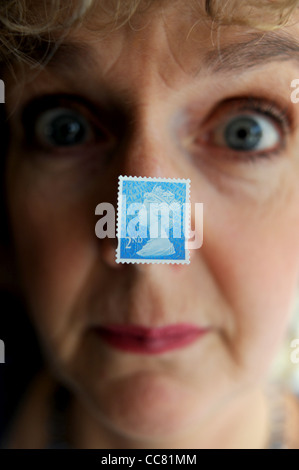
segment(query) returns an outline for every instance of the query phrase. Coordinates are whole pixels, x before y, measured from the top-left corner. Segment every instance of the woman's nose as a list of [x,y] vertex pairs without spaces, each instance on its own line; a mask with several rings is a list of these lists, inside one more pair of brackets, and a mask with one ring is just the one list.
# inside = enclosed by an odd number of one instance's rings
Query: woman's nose
[[[160,111],[157,105],[150,107],[144,107],[143,112],[138,112],[133,124],[128,130],[127,134],[119,146],[114,159],[113,174],[113,181],[118,181],[118,176],[156,177],[161,178],[184,178],[183,167],[180,163],[179,153],[176,146],[176,141],[175,132],[171,123],[171,119],[165,111]],[[104,260],[111,266],[116,268],[120,266],[115,262],[115,249],[116,247],[115,240],[106,240],[102,243]],[[113,184],[113,200],[115,207],[115,216],[120,208],[117,207],[118,185]],[[137,201],[134,201],[143,204],[143,200]]]
[[167,110],[163,110],[157,105],[144,106],[145,110],[139,112],[132,129],[130,129],[121,146],[118,156],[118,170],[120,175],[150,177],[173,178],[182,177],[179,170],[177,154],[175,129],[172,123],[172,117],[168,115]]

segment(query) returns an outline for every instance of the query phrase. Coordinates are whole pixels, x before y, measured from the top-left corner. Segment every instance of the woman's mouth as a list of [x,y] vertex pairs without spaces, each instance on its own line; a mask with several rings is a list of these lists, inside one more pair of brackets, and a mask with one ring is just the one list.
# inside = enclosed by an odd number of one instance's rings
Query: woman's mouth
[[210,330],[207,328],[201,328],[197,326],[188,324],[176,324],[163,327],[150,328],[141,326],[129,325],[106,325],[96,328],[96,333],[106,342],[114,348],[130,352],[142,354],[157,354],[176,349],[182,348],[194,342],[206,334]]

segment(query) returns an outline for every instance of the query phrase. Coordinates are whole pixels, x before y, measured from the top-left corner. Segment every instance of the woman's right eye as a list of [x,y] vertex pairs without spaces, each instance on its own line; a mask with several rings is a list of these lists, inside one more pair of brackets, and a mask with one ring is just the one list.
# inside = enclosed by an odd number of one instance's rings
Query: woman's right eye
[[66,147],[85,144],[92,138],[93,131],[88,121],[78,112],[65,108],[55,108],[42,113],[40,117],[36,120],[34,132],[36,138],[40,144],[52,147]]
[[69,103],[69,100],[63,99],[57,106],[53,106],[53,101],[49,103],[49,96],[36,101],[27,107],[23,115],[23,122],[26,138],[30,145],[41,150],[52,151],[58,151],[61,153],[75,152],[74,151],[88,145],[100,145],[105,151],[109,149],[114,142],[114,136],[108,129],[109,126],[102,125],[102,119],[98,117],[96,113],[79,103],[74,105]]

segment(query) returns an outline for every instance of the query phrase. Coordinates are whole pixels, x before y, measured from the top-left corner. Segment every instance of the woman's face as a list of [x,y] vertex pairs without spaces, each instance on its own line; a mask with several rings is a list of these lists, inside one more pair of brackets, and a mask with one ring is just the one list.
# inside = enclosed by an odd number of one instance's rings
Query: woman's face
[[[97,32],[97,19],[71,33],[56,55],[40,73],[28,71],[26,84],[15,85],[11,78],[6,78],[7,100],[11,136],[7,164],[7,186],[9,209],[22,287],[45,350],[57,372],[83,399],[103,426],[117,431],[121,436],[158,439],[179,429],[183,433],[233,401],[245,390],[253,390],[265,373],[283,334],[298,281],[299,265],[299,184],[298,130],[299,106],[290,102],[291,82],[299,73],[292,41],[297,41],[298,27],[294,26],[266,35],[238,27],[227,27],[211,34],[209,22],[196,23],[187,7],[178,5],[135,17],[133,23],[105,36]],[[116,206],[119,175],[177,178],[191,178],[191,204],[204,203],[204,239],[202,248],[190,251],[190,265],[136,264],[115,264],[116,239],[98,239],[95,234],[95,206],[104,201]],[[143,354],[121,351],[105,342],[97,333],[97,328],[107,324],[159,327],[187,322],[210,331],[189,346],[156,354]]]

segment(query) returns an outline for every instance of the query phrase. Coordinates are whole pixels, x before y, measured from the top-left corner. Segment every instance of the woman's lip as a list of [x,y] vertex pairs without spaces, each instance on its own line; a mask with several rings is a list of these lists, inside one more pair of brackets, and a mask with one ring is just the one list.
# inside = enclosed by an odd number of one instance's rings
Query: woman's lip
[[181,348],[190,344],[206,334],[210,330],[207,328],[201,328],[197,326],[188,324],[176,324],[163,327],[151,328],[134,325],[106,325],[96,328],[95,330],[99,336],[111,346],[121,350],[135,353],[148,354],[157,354],[172,350]]

